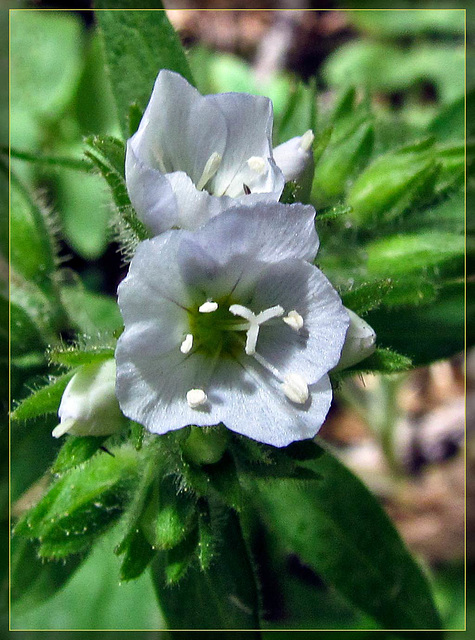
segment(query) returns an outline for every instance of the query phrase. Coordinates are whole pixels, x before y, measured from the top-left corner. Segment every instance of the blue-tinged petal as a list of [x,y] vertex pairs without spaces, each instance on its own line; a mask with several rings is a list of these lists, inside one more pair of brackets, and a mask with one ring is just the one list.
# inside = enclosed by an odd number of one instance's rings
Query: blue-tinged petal
[[[222,421],[232,431],[264,443],[279,447],[285,446],[295,441],[314,437],[325,419],[332,400],[332,391],[328,376],[324,376],[315,384],[309,387],[310,394],[308,401],[303,405],[297,405],[286,398],[277,379],[252,358],[244,357],[239,363],[222,363],[221,367],[216,373],[213,392],[224,408]],[[239,367],[242,371],[240,383],[236,388],[234,381],[239,375]]]
[[220,110],[208,98],[204,97],[181,76],[168,70],[161,70],[157,78],[151,97],[138,130],[130,140],[132,148],[140,160],[163,173],[171,173],[179,170],[187,173],[196,185],[199,181],[208,160],[213,153],[223,155],[226,143],[227,126],[225,119]]
[[252,309],[258,310],[268,308],[278,304],[284,307],[286,313],[296,311],[303,319],[303,327],[297,331],[279,318],[261,326],[256,350],[283,374],[296,373],[302,375],[309,384],[316,382],[338,362],[349,323],[349,318],[338,294],[324,275],[314,266],[301,261],[290,259],[269,266],[257,283],[250,305]]
[[370,325],[351,310],[346,309],[350,319],[350,325],[349,325],[340,359],[334,370],[341,370],[362,361],[373,353],[376,347],[376,334]]
[[228,264],[238,256],[246,255],[253,256],[256,261],[267,262],[274,262],[292,257],[310,261],[314,259],[318,249],[319,243],[314,223],[315,211],[311,206],[298,204],[286,205],[275,202],[265,202],[248,206],[236,205],[214,218],[204,227],[196,231],[195,240],[207,251],[211,248],[214,259],[221,264]]
[[127,275],[118,287],[118,301],[126,326],[141,319],[159,317],[162,312],[162,304],[165,311],[169,307],[164,303],[169,303],[178,309],[185,311],[191,302],[190,293],[181,278],[177,257],[178,249],[183,238],[188,232],[177,230],[167,232],[150,240],[143,241],[138,246]]
[[213,191],[220,195],[226,192],[237,175],[242,169],[250,158],[257,157],[266,160],[272,157],[272,130],[273,114],[272,103],[268,98],[240,93],[225,93],[207,96],[208,104],[219,110],[225,119],[227,132],[226,144],[221,164],[213,182]]
[[171,185],[164,174],[141,161],[135,153],[129,140],[127,146],[125,169],[126,183],[129,196],[132,204],[137,213],[139,218],[153,235],[157,235],[177,225],[179,217],[177,202]]
[[[313,141],[313,133],[310,131],[302,136],[295,137],[277,146],[273,151],[274,159],[277,165],[283,173],[286,182],[296,180],[302,175],[306,168],[313,159],[313,155],[311,146]],[[310,141],[310,146],[307,145]]]

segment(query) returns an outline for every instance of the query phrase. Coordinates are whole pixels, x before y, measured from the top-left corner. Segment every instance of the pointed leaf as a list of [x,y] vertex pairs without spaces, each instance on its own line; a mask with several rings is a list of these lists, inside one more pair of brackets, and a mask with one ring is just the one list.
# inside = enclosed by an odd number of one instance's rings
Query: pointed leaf
[[40,388],[34,392],[20,403],[11,414],[12,421],[18,421],[30,419],[50,413],[57,413],[63,393],[70,379],[71,379],[75,371],[70,371],[50,381],[47,385]]
[[[113,10],[98,11],[96,15],[104,39],[106,59],[109,69],[113,93],[115,97],[124,138],[128,136],[128,125],[127,121],[130,105],[136,102],[143,110],[148,102],[156,76],[161,68],[168,68],[179,73],[192,83],[191,72],[179,39],[172,27],[164,10],[158,10],[156,2],[147,7],[142,4],[140,11],[127,11],[122,3]],[[112,9],[111,3],[99,0],[95,3],[97,8]]]
[[269,527],[282,541],[290,552],[296,554],[359,609],[373,617],[385,629],[440,629],[442,624],[434,604],[431,591],[425,576],[411,556],[391,523],[376,500],[359,480],[327,452],[308,467],[323,475],[323,481],[304,487],[279,480],[258,483],[259,491],[252,492],[253,499],[262,511]]

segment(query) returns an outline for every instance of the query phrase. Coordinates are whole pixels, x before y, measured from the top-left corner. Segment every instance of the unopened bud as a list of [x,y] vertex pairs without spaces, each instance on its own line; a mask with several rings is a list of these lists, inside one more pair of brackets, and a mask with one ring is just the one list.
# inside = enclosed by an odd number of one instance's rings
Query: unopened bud
[[345,309],[349,315],[350,321],[340,359],[334,370],[341,370],[351,366],[370,356],[375,350],[376,335],[371,326],[350,309]]
[[116,366],[114,359],[109,359],[102,362],[82,365],[69,382],[63,394],[58,413],[61,423],[53,430],[52,435],[57,438],[66,433],[79,436],[98,436],[109,435],[120,430],[124,424],[125,420],[116,398],[115,391]]

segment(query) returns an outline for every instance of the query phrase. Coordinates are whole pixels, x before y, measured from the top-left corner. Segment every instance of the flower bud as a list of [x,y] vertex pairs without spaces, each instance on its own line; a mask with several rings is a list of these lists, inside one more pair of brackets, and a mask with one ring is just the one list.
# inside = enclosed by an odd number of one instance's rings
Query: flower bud
[[348,182],[359,168],[367,162],[372,150],[374,139],[373,124],[366,118],[364,119],[352,120],[349,124],[334,131],[329,143],[316,166],[312,189],[312,200],[320,206],[329,204],[342,196],[345,191]]
[[115,393],[115,387],[116,367],[114,358],[102,362],[82,365],[69,382],[63,394],[58,413],[61,423],[53,430],[52,435],[57,438],[66,433],[78,436],[98,436],[109,435],[120,430],[126,421],[120,410]]
[[333,371],[345,369],[357,363],[371,355],[375,349],[376,335],[373,329],[366,322],[350,309],[346,309],[350,319],[350,321],[340,359]]
[[428,195],[434,191],[435,183],[439,169],[439,164],[436,160],[436,154],[423,143],[387,153],[377,158],[356,180],[348,192],[347,203],[352,208],[351,217],[356,224],[365,224],[382,220],[387,221],[394,219],[414,204],[418,204]]

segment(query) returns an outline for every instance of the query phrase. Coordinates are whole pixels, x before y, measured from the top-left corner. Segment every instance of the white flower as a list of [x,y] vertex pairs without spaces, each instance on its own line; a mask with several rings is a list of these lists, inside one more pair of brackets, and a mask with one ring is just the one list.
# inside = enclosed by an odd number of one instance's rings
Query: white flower
[[338,362],[349,322],[348,316],[337,293],[322,273],[310,263],[318,250],[318,239],[314,226],[315,211],[310,206],[268,203],[250,206],[237,205],[213,219],[198,231],[172,230],[140,244],[130,266],[129,273],[119,287],[119,303],[126,327],[116,348],[117,372],[117,395],[122,411],[154,433],[163,433],[189,425],[209,426],[223,423],[231,430],[259,441],[280,447],[315,435],[325,418],[331,402],[332,390],[327,374]]
[[[203,96],[181,76],[168,70],[162,70],[157,77],[152,95],[137,132],[128,140],[126,158],[126,183],[131,202],[140,218],[151,232],[155,235],[172,228],[196,229],[219,213],[236,204],[236,200],[251,204],[264,199],[278,201],[283,189],[285,177],[274,161],[271,142],[273,118],[272,102],[267,98],[240,93],[227,93]],[[293,144],[286,149],[276,148],[286,172],[294,157],[298,172],[302,167],[302,148]],[[307,142],[314,135],[308,132],[301,138]]]
[[365,359],[374,352],[376,345],[376,336],[375,332],[370,325],[350,309],[346,309],[350,319],[350,323],[345,340],[340,359],[334,370],[340,370],[351,366]]
[[312,147],[314,139],[313,131],[309,130],[302,136],[295,137],[277,146],[273,151],[274,159],[277,165],[281,170],[284,176],[286,182],[291,181],[298,180],[309,166],[313,163],[313,152]]
[[124,417],[120,410],[115,393],[116,364],[113,358],[102,362],[83,365],[69,382],[64,391],[58,412],[60,419],[60,424],[53,430],[52,435],[57,438],[66,433],[79,436],[95,436],[108,435],[119,431],[124,423]]

